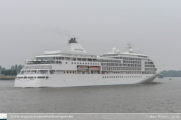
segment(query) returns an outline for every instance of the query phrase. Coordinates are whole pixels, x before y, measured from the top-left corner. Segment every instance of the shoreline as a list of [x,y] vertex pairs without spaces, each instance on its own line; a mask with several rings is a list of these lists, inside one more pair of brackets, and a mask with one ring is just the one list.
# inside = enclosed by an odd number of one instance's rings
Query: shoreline
[[0,80],[15,80],[16,76],[0,76]]

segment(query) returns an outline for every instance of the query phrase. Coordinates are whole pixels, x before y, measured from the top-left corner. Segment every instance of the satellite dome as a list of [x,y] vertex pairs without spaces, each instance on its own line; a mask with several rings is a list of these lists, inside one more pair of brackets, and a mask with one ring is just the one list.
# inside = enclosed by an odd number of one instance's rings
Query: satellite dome
[[130,48],[129,51],[129,53],[133,53],[133,49]]
[[116,47],[112,48],[112,52],[116,52],[116,48],[114,48]]
[[116,53],[120,53],[120,49],[119,51],[117,48]]

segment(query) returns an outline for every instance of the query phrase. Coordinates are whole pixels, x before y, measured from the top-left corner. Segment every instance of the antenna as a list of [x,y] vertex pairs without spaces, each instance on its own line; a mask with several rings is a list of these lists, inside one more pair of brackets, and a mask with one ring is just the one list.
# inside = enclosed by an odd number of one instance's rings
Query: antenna
[[128,49],[126,46],[124,51],[126,52],[126,49]]
[[129,49],[132,48],[132,44],[129,42],[127,45]]

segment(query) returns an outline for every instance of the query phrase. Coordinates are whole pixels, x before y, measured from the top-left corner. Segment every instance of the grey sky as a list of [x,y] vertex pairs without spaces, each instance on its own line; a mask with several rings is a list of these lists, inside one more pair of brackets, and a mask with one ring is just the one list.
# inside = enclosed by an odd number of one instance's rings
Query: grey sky
[[112,47],[116,47],[122,51],[124,51],[127,44],[130,41],[133,45],[134,52],[142,51],[141,52],[150,56],[153,60],[158,68],[163,69],[177,69],[181,68],[181,57],[180,53],[181,39],[181,0],[0,0],[0,65],[3,66],[8,67],[15,64],[24,64],[24,60],[32,59],[35,55],[39,55],[43,54],[44,50],[52,50],[63,49],[66,44],[71,37],[78,37],[78,40],[87,52],[99,55],[101,53],[111,51]]

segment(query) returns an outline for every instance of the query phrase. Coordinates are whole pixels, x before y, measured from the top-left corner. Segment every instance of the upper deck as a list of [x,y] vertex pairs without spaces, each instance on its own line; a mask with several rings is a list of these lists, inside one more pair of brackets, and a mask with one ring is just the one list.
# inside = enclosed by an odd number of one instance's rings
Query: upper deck
[[59,51],[48,51],[44,52],[44,55],[36,56],[35,59],[31,60],[27,60],[26,63],[27,64],[24,68],[24,70],[35,69],[45,69],[67,71],[74,71],[74,73],[84,72],[90,73],[92,69],[95,72],[96,69],[99,74],[103,72],[110,73],[134,73],[151,74],[155,72],[156,70],[155,66],[153,62],[147,55],[134,53],[132,48],[130,47],[129,46],[128,52],[120,53],[120,51],[115,48],[112,49],[112,52],[105,53],[98,56],[91,54],[87,53],[83,48],[76,40],[72,38],[68,43],[66,49],[63,51],[57,50]]

